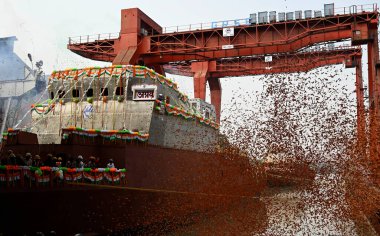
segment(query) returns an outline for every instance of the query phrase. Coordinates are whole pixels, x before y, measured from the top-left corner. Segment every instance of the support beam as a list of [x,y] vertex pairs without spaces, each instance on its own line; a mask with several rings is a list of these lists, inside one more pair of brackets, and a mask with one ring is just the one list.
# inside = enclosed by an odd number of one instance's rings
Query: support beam
[[203,100],[207,99],[206,98],[206,84],[211,72],[217,71],[216,70],[216,61],[198,61],[200,62],[195,62],[191,63],[191,70],[194,74],[194,97],[196,98],[200,98]]
[[[280,55],[273,55],[273,62],[267,63],[264,60],[264,56],[257,56],[245,58],[231,58],[220,60],[216,60],[216,71],[209,71],[209,77],[215,78],[219,78],[231,76],[235,77],[244,76],[268,74],[305,72],[318,67],[322,66],[345,63],[346,68],[355,68],[354,58],[362,56],[361,49],[360,47],[347,47],[318,51],[295,53],[291,53]],[[191,64],[188,62],[181,62],[164,65],[164,69],[169,73],[174,74],[193,77],[194,73],[191,69]]]
[[367,142],[365,134],[365,117],[364,96],[364,92],[362,76],[362,61],[360,57],[356,57],[355,63],[356,65],[356,84],[355,82],[356,87],[357,107],[357,137],[360,147],[365,147]]
[[216,61],[202,61],[196,62],[191,63],[191,72],[194,73],[194,97],[199,98],[206,101],[206,83],[208,82],[210,87],[211,103],[215,107],[216,111],[217,120],[218,124],[220,122],[221,108],[221,87],[220,83],[219,78],[210,77],[210,73],[216,71]]
[[194,97],[197,98],[204,100],[206,99],[206,85],[209,68],[207,60],[206,62],[195,62],[191,64],[191,68],[194,73]]
[[377,24],[370,24],[369,28],[370,28],[369,34],[372,40],[368,42],[368,77],[369,99],[369,111],[370,123],[369,127],[370,139],[370,160],[375,161],[379,159],[379,136],[378,132],[379,122],[379,116],[380,84],[380,74],[377,74],[376,64],[378,63],[379,59],[378,33],[377,28]]
[[222,89],[221,84],[219,78],[209,78],[208,81],[210,87],[211,103],[212,104],[214,105],[216,111],[217,123],[220,123],[221,111],[222,93]]

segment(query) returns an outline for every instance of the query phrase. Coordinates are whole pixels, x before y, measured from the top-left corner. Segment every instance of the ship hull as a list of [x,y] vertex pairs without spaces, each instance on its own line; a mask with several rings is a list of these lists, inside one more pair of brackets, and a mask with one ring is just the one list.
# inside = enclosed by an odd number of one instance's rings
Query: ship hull
[[[2,221],[0,222],[1,232],[12,235],[17,234],[33,234],[37,232],[46,232],[54,231],[61,235],[72,235],[76,233],[114,233],[152,235],[164,234],[177,231],[200,221],[206,217],[212,217],[215,211],[219,213],[225,211],[227,207],[242,199],[231,197],[156,192],[130,190],[126,189],[94,188],[81,186],[62,189],[42,189],[31,191],[1,191],[1,201],[8,203],[3,205],[0,214]],[[251,218],[254,214],[257,220],[250,222],[256,229],[265,227],[265,206],[258,200],[250,199],[252,210],[249,214]]]
[[[168,228],[191,221],[191,218],[217,208],[222,208],[242,198],[247,198],[257,202],[257,212],[264,212],[258,209],[264,207],[259,200],[259,194],[265,186],[265,180],[261,171],[257,166],[251,164],[247,158],[230,155],[216,154],[210,154],[159,147],[141,143],[125,143],[105,142],[101,140],[86,140],[79,136],[72,136],[67,143],[60,144],[38,145],[33,134],[21,132],[17,135],[8,140],[3,152],[10,149],[17,153],[24,153],[29,152],[43,156],[49,153],[64,155],[82,155],[86,157],[92,155],[101,158],[100,165],[105,165],[109,158],[113,158],[117,168],[127,168],[126,174],[127,186],[105,186],[82,184],[75,186],[68,184],[60,188],[24,189],[19,191],[7,188],[2,190],[2,202],[11,202],[2,212],[3,226],[11,232],[16,229],[25,232],[38,231],[50,229],[66,233],[85,232],[109,232],[113,230],[135,230],[157,224]],[[70,229],[62,226],[68,221],[64,219],[70,219]],[[19,218],[16,225],[11,219]],[[19,228],[15,226],[24,224],[25,228]]]

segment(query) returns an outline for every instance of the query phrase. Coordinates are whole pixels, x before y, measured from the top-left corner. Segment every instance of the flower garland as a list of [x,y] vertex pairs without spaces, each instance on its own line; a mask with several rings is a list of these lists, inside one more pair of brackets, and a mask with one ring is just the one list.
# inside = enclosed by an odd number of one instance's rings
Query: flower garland
[[34,172],[40,170],[42,171],[53,172],[60,170],[64,172],[74,173],[89,172],[97,172],[102,173],[104,172],[109,173],[107,172],[114,173],[126,173],[126,169],[125,168],[121,169],[111,168],[94,168],[96,169],[88,168],[77,168],[57,167],[51,167],[47,166],[39,167],[28,166],[8,165],[0,165],[0,170],[11,170],[15,171],[22,170],[29,170]]
[[8,131],[3,133],[2,134],[2,141],[4,141],[9,140],[7,139],[11,136],[16,136],[19,131],[20,130],[16,129],[8,128]]
[[2,141],[6,141],[8,137],[9,133],[4,132],[3,134],[2,132]]
[[70,127],[68,128],[63,128],[62,130],[63,132],[62,137],[64,140],[68,139],[70,133],[78,134],[78,135],[90,137],[95,137],[100,136],[104,138],[105,139],[113,141],[114,140],[137,140],[143,142],[144,142],[148,141],[149,135],[150,134],[142,134],[138,132],[133,132],[129,130],[125,129],[126,130],[110,130],[88,129],[84,129],[77,127]]
[[[51,103],[47,104],[33,104],[31,107],[32,113],[34,110],[37,114],[41,115],[45,115],[47,114],[54,109],[55,105],[54,103]],[[45,109],[47,106],[47,110]]]
[[160,106],[161,104],[164,105],[165,109],[166,112],[170,115],[180,116],[181,117],[188,120],[189,119],[196,119],[202,124],[208,125],[216,129],[219,129],[220,125],[210,119],[206,119],[199,115],[186,111],[183,109],[182,108],[171,105],[159,100],[156,100],[157,105],[155,109],[159,111],[160,110],[161,110]]

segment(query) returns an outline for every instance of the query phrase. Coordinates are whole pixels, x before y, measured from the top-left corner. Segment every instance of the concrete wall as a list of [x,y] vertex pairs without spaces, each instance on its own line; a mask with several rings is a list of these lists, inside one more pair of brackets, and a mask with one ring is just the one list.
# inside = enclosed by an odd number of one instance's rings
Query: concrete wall
[[152,112],[154,102],[147,102],[123,101],[125,102],[111,101],[106,102],[100,101],[96,101],[92,104],[85,102],[79,103],[69,102],[62,105],[57,103],[53,111],[46,115],[40,115],[33,111],[33,123],[36,124],[32,130],[38,134],[39,142],[41,144],[48,144],[55,143],[57,144],[61,142],[60,130],[71,126],[80,127],[86,129],[117,130],[127,129],[132,130],[138,130],[143,133],[148,133],[149,131]]
[[194,120],[186,120],[182,117],[160,114],[156,111],[152,116],[152,120],[149,135],[150,133],[149,143],[155,145],[171,148],[203,152],[214,152],[217,144],[217,137],[219,131],[209,126],[201,124]]

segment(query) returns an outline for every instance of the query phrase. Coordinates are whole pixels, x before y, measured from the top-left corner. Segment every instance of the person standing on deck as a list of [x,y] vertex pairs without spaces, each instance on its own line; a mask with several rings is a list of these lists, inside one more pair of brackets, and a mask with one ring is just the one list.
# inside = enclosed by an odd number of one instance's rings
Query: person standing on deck
[[114,162],[113,159],[110,159],[107,165],[107,168],[115,168]]
[[94,169],[95,167],[95,159],[96,161],[95,157],[91,156],[90,155],[89,160],[86,166],[87,168],[91,168]]
[[83,156],[79,155],[77,159],[76,166],[76,168],[84,168]]
[[35,155],[35,157],[33,161],[33,166],[36,167],[40,167],[44,164],[41,162],[41,159],[39,155]]
[[55,167],[61,167],[62,165],[62,158],[60,157],[58,157],[56,162],[55,163]]
[[9,156],[9,161],[8,165],[16,165],[17,164],[17,160],[16,155],[12,152]]
[[26,156],[26,161],[25,159],[26,163],[25,162],[26,166],[32,166],[33,162],[31,153],[26,153],[25,158]]

